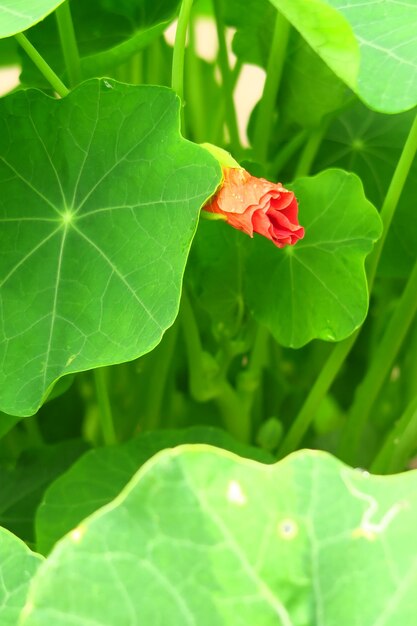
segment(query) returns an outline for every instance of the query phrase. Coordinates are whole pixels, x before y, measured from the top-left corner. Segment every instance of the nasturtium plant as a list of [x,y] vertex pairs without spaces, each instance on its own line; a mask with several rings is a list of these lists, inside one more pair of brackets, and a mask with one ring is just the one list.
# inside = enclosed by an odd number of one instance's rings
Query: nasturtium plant
[[[174,94],[163,88],[145,86],[134,89],[103,79],[85,83],[60,102],[36,92],[19,92],[2,103],[7,107],[3,116],[1,176],[2,185],[1,244],[3,297],[2,301],[4,368],[2,410],[25,415],[37,409],[50,385],[63,374],[134,358],[153,348],[175,317],[179,299],[181,278],[201,203],[216,187],[219,180],[219,168],[207,152],[182,140],[177,133],[179,108]],[[106,302],[123,301],[123,306],[114,316]],[[22,309],[17,292],[25,292],[29,310]],[[16,368],[22,348],[26,354],[19,373]],[[42,274],[38,269],[46,259],[49,265]],[[22,147],[27,158],[21,158]],[[7,371],[14,372],[9,380]]]
[[[338,624],[342,614],[345,621],[365,626],[380,619],[388,625],[413,623],[417,539],[411,529],[417,518],[415,472],[388,480],[351,469],[325,453],[300,452],[275,465],[259,464],[207,446],[183,446],[160,453],[138,471],[118,498],[75,527],[52,552],[35,574],[20,621],[21,626],[38,626],[53,618],[57,626],[91,622],[110,626],[116,623],[153,623],[219,625],[238,623],[268,625]],[[359,617],[351,596],[359,597],[365,605]],[[72,588],[68,594],[61,593],[64,588]],[[105,603],[101,591],[110,597]]]
[[[416,512],[417,474],[417,215],[415,209],[417,133],[417,2],[327,0],[0,0],[0,307],[0,626],[141,625],[273,626],[414,626],[417,611]],[[245,108],[244,88],[249,64],[260,79],[247,85],[254,103]],[[19,84],[6,84],[10,64]]]
[[43,559],[40,555],[34,553],[26,546],[24,542],[5,529],[0,527],[0,576],[1,580],[0,591],[0,616],[1,624],[5,626],[16,626],[22,609],[25,605],[29,584],[31,580]]

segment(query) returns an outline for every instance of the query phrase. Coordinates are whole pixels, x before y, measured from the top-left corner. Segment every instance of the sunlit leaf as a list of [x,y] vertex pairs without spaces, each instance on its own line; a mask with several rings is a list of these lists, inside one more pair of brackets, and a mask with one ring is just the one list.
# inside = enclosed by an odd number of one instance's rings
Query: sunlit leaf
[[86,517],[115,498],[132,477],[135,471],[146,461],[159,451],[186,443],[205,443],[226,449],[242,456],[264,462],[273,462],[273,457],[257,448],[240,444],[226,433],[218,429],[209,427],[194,427],[189,429],[156,431],[145,433],[122,445],[96,449],[88,452],[50,486],[37,513],[36,522],[36,547],[43,555],[50,551],[56,541],[82,521]]
[[220,178],[219,166],[206,151],[182,139],[179,134],[179,101],[170,90],[158,87],[133,87],[106,80],[93,80],[83,84],[62,100],[53,100],[36,91],[19,92],[2,100],[0,130],[0,179],[2,191],[0,202],[0,382],[1,408],[8,413],[27,415],[36,411],[52,383],[65,374],[133,359],[154,348],[177,315],[182,276],[201,205],[217,186]]
[[275,465],[262,465],[210,447],[198,445],[177,448],[157,455],[138,472],[117,499],[84,521],[58,544],[35,575],[19,626],[43,626],[53,620],[54,626],[95,623],[104,626],[119,624],[153,624],[217,626],[306,626],[337,626],[341,624],[399,626],[412,624],[416,613],[417,554],[417,505],[416,472],[390,477],[377,477],[349,468],[325,453],[302,451]]
[[28,547],[19,539],[7,530],[0,527],[0,622],[2,626],[16,626],[20,612],[25,603],[30,581],[42,561],[42,557],[30,551]]
[[271,245],[270,241],[260,237],[255,240],[247,266],[246,291],[249,305],[257,319],[266,326],[281,345],[297,348],[316,338],[335,341],[344,339],[358,328],[366,316],[368,305],[368,296],[364,265],[364,260],[381,232],[381,222],[375,208],[365,197],[360,179],[341,170],[327,170],[314,177],[298,179],[292,186],[299,203],[299,222],[305,227],[305,237],[295,245],[280,250]]

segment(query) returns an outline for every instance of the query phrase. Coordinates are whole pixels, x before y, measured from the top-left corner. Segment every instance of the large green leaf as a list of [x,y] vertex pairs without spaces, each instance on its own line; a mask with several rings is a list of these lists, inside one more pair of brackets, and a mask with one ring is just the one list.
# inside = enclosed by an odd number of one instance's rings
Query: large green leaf
[[42,503],[37,512],[36,521],[37,549],[44,554],[50,551],[56,541],[82,521],[86,517],[115,498],[132,477],[136,470],[159,451],[186,443],[204,443],[223,448],[245,457],[268,463],[273,461],[273,457],[258,448],[243,445],[237,442],[223,431],[210,427],[194,427],[189,429],[156,431],[143,434],[122,445],[96,449],[88,452],[82,457],[64,474],[55,481],[46,492]]
[[2,626],[16,626],[20,612],[24,605],[26,600],[29,584],[32,577],[42,561],[43,560],[41,556],[31,552],[25,544],[6,529],[0,528],[0,622]]
[[26,415],[35,412],[52,383],[64,374],[133,359],[154,348],[177,314],[183,272],[201,206],[220,181],[220,169],[216,161],[204,150],[182,139],[179,134],[179,100],[169,89],[158,87],[133,87],[106,80],[92,80],[81,85],[62,101],[54,100],[36,91],[21,92],[3,99],[0,105],[0,179],[2,191],[0,202],[0,372],[1,408],[8,413]]
[[415,34],[417,29],[417,4],[414,0],[405,4],[396,0],[382,0],[371,2],[364,2],[360,0],[270,0],[287,18],[338,76],[343,80],[371,107],[382,112],[393,113],[409,109],[417,103],[417,46]]
[[67,440],[54,445],[40,447],[24,451],[21,455],[15,467],[11,468],[0,467],[0,525],[8,529],[27,542],[34,543],[34,522],[35,512],[48,485],[68,468],[88,448],[84,442],[77,440]]
[[[360,176],[367,196],[377,207],[381,207],[415,115],[416,110],[393,116],[377,113],[368,109],[360,101],[337,117],[329,128],[314,164],[314,169],[318,172],[327,167],[340,167],[354,172]],[[415,207],[415,192],[417,184],[417,160],[415,160],[402,193],[384,248],[379,269],[384,274],[407,277],[415,261],[417,245],[417,223]]]
[[44,18],[58,7],[65,0],[0,0],[0,38],[7,37],[16,34],[29,28]]
[[417,505],[416,472],[390,477],[375,477],[349,468],[326,453],[300,452],[273,466],[259,464],[210,447],[198,445],[162,452],[147,463],[134,477],[117,499],[83,522],[56,546],[33,580],[19,626],[91,624],[110,626],[117,624],[154,624],[214,626],[333,626],[348,625],[412,626],[417,609],[415,590],[417,582]]
[[305,238],[293,246],[278,250],[267,239],[259,238],[255,241],[247,264],[248,268],[246,291],[249,304],[256,318],[267,326],[276,339],[283,345],[295,348],[302,346],[314,338],[336,341],[344,339],[358,328],[366,316],[368,305],[368,296],[364,265],[364,260],[381,232],[381,221],[374,207],[365,197],[361,181],[356,175],[336,170],[327,170],[316,176],[297,180],[292,186],[299,203],[300,222],[305,228]]

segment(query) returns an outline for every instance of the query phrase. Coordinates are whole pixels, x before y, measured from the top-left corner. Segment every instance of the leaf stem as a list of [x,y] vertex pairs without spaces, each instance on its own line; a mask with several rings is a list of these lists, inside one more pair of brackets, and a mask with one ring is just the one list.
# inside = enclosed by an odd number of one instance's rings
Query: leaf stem
[[277,154],[270,167],[271,176],[272,175],[280,177],[280,172],[290,158],[294,155],[304,142],[307,136],[308,131],[304,129],[294,135],[290,141],[283,147],[277,153]]
[[152,376],[149,382],[149,390],[147,394],[144,424],[144,430],[153,430],[159,426],[161,415],[161,410],[163,398],[169,371],[176,344],[178,333],[178,324],[174,324],[166,333],[157,349],[156,360],[152,369]]
[[117,443],[117,439],[114,426],[110,401],[108,391],[107,380],[108,368],[104,367],[94,369],[94,378],[95,382],[97,403],[98,403],[100,414],[100,422],[104,441],[106,445],[112,445]]
[[[173,53],[172,72],[171,84],[173,89],[179,97],[183,107],[184,101],[184,62],[186,38],[193,0],[182,0],[177,26]],[[182,107],[181,112],[182,120],[183,118],[183,109]]]
[[327,128],[327,124],[323,124],[316,129],[312,130],[301,154],[295,173],[294,178],[299,178],[304,176],[308,176]]
[[286,52],[290,30],[290,24],[280,12],[277,12],[272,42],[267,65],[265,84],[261,100],[259,104],[254,131],[254,151],[257,159],[262,162],[267,160],[269,143],[274,117],[274,111],[278,92],[286,57]]
[[413,453],[416,449],[417,433],[417,395],[409,403],[402,415],[392,430],[387,436],[383,445],[370,467],[370,471],[375,474],[384,474],[395,473],[404,470],[408,461]]
[[80,58],[70,8],[69,1],[67,0],[57,8],[55,12],[62,49],[70,86],[76,86],[81,80]]
[[356,463],[358,449],[365,425],[373,405],[391,368],[413,320],[417,312],[417,260],[403,293],[374,355],[364,378],[356,391],[355,397],[349,413],[347,426],[342,438],[339,452],[342,459],[351,463]]
[[367,272],[370,291],[372,288],[383,247],[404,186],[416,154],[417,150],[417,114],[416,114],[405,143],[383,203],[380,214],[383,224],[383,232],[381,237],[376,244],[368,260]]
[[63,83],[60,79],[23,33],[19,33],[14,36],[18,43],[24,50],[43,75],[53,88],[61,97],[65,97],[69,92],[68,88]]
[[[282,443],[279,452],[280,457],[284,456],[297,448],[313,420],[316,412],[322,400],[327,393],[338,374],[344,362],[351,350],[361,330],[357,329],[350,337],[336,345],[324,365],[317,379]],[[417,115],[410,130],[410,131],[391,181],[383,207],[385,229],[389,228],[417,149]],[[367,274],[370,288],[371,290],[382,247],[375,255],[376,259],[371,262],[368,266]],[[383,236],[385,241],[386,231]]]
[[219,49],[218,52],[218,58],[222,79],[222,83],[224,96],[226,117],[226,121],[230,136],[230,140],[232,151],[236,154],[241,151],[241,147],[240,143],[235,106],[233,96],[234,87],[233,86],[233,77],[230,69],[226,41],[222,5],[222,0],[212,0],[216,24]]

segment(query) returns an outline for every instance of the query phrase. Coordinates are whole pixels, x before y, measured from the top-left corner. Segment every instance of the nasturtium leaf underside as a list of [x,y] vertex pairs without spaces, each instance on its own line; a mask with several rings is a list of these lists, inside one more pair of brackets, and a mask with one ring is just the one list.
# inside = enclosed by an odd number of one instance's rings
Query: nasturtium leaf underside
[[82,84],[62,100],[54,100],[37,91],[20,92],[3,99],[0,105],[0,182],[2,190],[0,206],[0,408],[6,412],[25,416],[36,411],[51,384],[64,374],[133,359],[152,349],[175,318],[178,308],[182,276],[201,205],[214,191],[220,180],[220,167],[206,151],[182,139],[179,133],[179,101],[172,91],[162,87],[122,85],[112,81],[95,79]]
[[340,626],[341,622],[358,626],[412,624],[417,608],[415,589],[417,582],[417,535],[413,530],[417,522],[417,472],[389,477],[377,477],[349,468],[326,453],[301,451],[274,465],[260,464],[202,444],[164,451],[149,461],[114,501],[83,522],[56,546],[33,580],[20,626],[43,626],[53,618],[54,626],[69,626],[76,623],[91,623],[109,626],[116,624],[154,624],[214,626],[306,626]]
[[361,181],[356,175],[335,169],[325,171],[313,177],[299,179],[291,186],[298,200],[300,222],[305,228],[305,237],[295,245],[278,250],[266,239],[259,237],[255,239],[247,265],[246,293],[249,305],[258,321],[266,325],[280,344],[290,347],[297,348],[316,338],[338,342],[350,335],[364,321],[368,306],[368,295],[364,264],[365,259],[381,232],[381,221],[374,207],[365,197]]
[[417,3],[403,3],[396,0],[382,0],[375,2],[366,2],[355,0],[271,0],[338,76],[343,80],[371,107],[382,112],[393,113],[404,111],[414,106],[417,102],[417,48],[415,35],[417,27]]
[[0,527],[0,624],[3,626],[17,626],[19,615],[26,601],[27,594],[30,581],[43,559],[41,556],[30,551],[28,547],[18,538],[6,529]]
[[41,20],[63,3],[64,0],[0,0],[0,38],[7,37],[16,34],[29,28]]
[[242,456],[266,463],[273,461],[273,457],[260,449],[238,443],[222,430],[211,427],[194,427],[189,429],[156,431],[145,433],[121,445],[91,450],[82,457],[66,472],[55,481],[46,492],[42,503],[37,512],[36,519],[36,546],[38,551],[44,554],[50,551],[56,541],[76,526],[86,517],[115,498],[141,465],[155,454],[165,448],[177,446],[186,443],[204,443],[226,449]]

